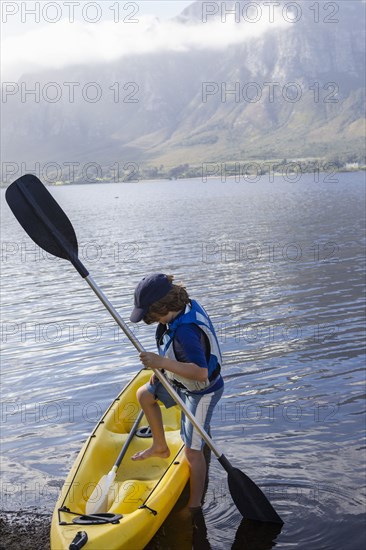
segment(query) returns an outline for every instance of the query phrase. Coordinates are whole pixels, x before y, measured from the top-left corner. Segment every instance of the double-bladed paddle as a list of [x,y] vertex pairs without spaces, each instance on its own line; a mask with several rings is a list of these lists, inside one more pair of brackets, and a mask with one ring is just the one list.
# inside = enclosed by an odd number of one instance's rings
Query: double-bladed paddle
[[[46,188],[36,176],[27,174],[18,179],[9,186],[6,192],[6,199],[16,218],[28,234],[41,248],[58,257],[69,260],[79,273],[86,281],[132,343],[139,352],[146,351],[135,336],[91,277],[88,271],[78,258],[78,243],[72,224],[64,212]],[[265,522],[284,523],[259,487],[245,474],[238,469],[233,467],[225,455],[218,450],[213,441],[189,410],[159,369],[151,369],[177,404],[199,433],[228,474],[228,483],[230,492],[234,502],[241,514],[246,518]]]

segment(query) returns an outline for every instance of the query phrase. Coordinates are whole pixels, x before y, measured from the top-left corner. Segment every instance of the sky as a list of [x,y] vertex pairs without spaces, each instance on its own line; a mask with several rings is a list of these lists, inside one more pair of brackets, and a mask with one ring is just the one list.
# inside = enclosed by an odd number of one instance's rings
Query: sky
[[[1,82],[17,81],[25,73],[41,71],[50,68],[63,68],[71,65],[110,62],[128,55],[173,51],[183,51],[196,48],[225,49],[228,45],[235,44],[266,31],[269,26],[281,25],[286,27],[286,21],[278,17],[274,25],[264,13],[255,24],[238,25],[233,16],[229,16],[223,25],[222,18],[212,16],[187,24],[171,20],[193,2],[182,0],[145,0],[141,1],[103,0],[94,1],[82,0],[7,1],[3,0],[1,4]],[[211,4],[218,9],[222,2],[203,2],[202,6]]]
[[[113,59],[113,55],[108,49],[113,47],[111,36],[119,41],[124,38],[129,44],[125,46],[124,51],[131,50],[132,35],[138,36],[138,32],[133,32],[137,26],[145,28],[144,21],[150,21],[158,18],[162,23],[178,15],[188,6],[192,4],[192,0],[138,0],[134,1],[112,0],[99,0],[95,1],[85,0],[68,1],[64,0],[12,1],[0,0],[1,16],[0,20],[1,28],[0,81],[16,81],[22,73],[49,67],[61,67],[77,61],[86,61],[94,54],[92,41],[103,42],[106,48],[99,48],[99,56],[103,57],[103,49],[105,49],[105,60]],[[91,22],[100,15],[100,22]],[[116,58],[120,53],[120,48],[116,48]],[[98,11],[93,5],[99,6]]]
[[[56,16],[56,7],[53,11],[51,4],[59,4],[62,16],[67,18],[73,10],[76,20],[81,14],[83,5],[90,4],[90,17],[93,17],[93,10],[91,4],[96,3],[102,7],[103,16],[103,20],[113,20],[119,10],[120,19],[131,17],[132,20],[137,9],[133,4],[138,6],[138,15],[143,16],[149,15],[164,20],[177,16],[188,6],[193,3],[193,0],[138,0],[129,2],[128,0],[118,0],[120,4],[120,10],[113,6],[117,3],[116,1],[100,0],[93,2],[89,0],[79,0],[75,1],[74,8],[67,6],[67,1],[60,0],[22,1],[11,1],[1,0],[1,27],[3,38],[16,35],[20,35],[27,31],[47,25],[47,18],[51,19]],[[39,23],[35,22],[36,16],[31,14],[33,10],[36,14],[35,3],[40,5],[39,14],[40,12]],[[42,4],[50,4],[45,14],[46,18],[42,16]],[[76,3],[80,4],[79,8]]]

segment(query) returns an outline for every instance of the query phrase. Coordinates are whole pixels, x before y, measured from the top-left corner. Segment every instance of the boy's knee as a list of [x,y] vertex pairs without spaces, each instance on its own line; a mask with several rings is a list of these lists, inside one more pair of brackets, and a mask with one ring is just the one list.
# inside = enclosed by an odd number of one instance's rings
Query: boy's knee
[[137,391],[136,395],[138,400],[140,404],[143,404],[151,402],[151,403],[155,401],[155,399],[153,395],[147,390],[146,386],[141,386]]

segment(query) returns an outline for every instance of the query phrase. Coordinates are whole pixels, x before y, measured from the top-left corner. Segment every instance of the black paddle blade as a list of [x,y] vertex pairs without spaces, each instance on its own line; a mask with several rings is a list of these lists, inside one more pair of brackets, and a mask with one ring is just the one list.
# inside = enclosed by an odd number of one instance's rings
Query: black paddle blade
[[272,506],[267,498],[258,486],[245,474],[238,469],[233,467],[224,454],[217,458],[219,462],[228,473],[228,483],[231,495],[236,506],[244,518],[256,521],[272,523],[277,523],[283,525],[284,523]]
[[267,498],[258,486],[246,475],[237,468],[231,468],[228,472],[228,484],[232,498],[238,509],[244,518],[262,522],[277,523],[283,525],[283,521],[274,509]]
[[11,184],[6,191],[6,199],[10,208],[20,224],[35,243],[47,252],[55,256],[71,261],[83,278],[89,273],[78,259],[78,244],[74,229],[67,216],[46,188],[36,176],[28,174],[21,177]]

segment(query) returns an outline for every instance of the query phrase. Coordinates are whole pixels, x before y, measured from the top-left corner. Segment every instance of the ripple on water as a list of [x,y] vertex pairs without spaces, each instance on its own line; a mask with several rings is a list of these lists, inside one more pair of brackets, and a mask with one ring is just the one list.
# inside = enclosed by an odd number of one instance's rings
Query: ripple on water
[[[280,532],[268,530],[265,525],[248,526],[242,519],[231,499],[230,493],[224,483],[222,483],[220,498],[212,498],[205,503],[204,512],[212,549],[227,548],[246,548],[255,550],[268,549],[273,547],[288,548],[326,550],[362,550],[365,536],[361,528],[366,518],[362,513],[363,501],[355,498],[351,491],[335,491],[334,488],[310,482],[293,480],[287,483],[275,481],[265,481],[259,485],[285,523]],[[239,540],[242,546],[238,545]]]

